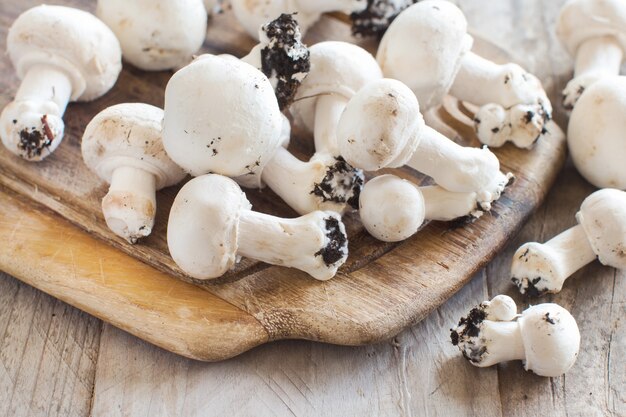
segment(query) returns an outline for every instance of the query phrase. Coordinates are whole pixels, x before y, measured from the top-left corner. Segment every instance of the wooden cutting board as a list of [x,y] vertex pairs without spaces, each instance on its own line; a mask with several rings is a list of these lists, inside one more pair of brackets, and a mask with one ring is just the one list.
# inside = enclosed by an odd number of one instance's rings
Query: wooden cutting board
[[[222,360],[266,342],[290,337],[350,345],[370,343],[389,338],[422,318],[452,295],[495,255],[541,202],[565,160],[565,136],[555,124],[549,126],[549,133],[531,152],[506,146],[496,151],[504,171],[514,172],[516,180],[494,207],[494,211],[469,226],[430,222],[418,235],[398,245],[378,242],[364,231],[355,214],[344,216],[350,238],[350,258],[333,281],[319,282],[298,271],[261,264],[245,259],[232,271],[215,282],[192,281],[179,270],[168,254],[165,237],[168,210],[178,190],[177,186],[159,192],[157,222],[153,235],[134,247],[109,232],[100,211],[100,200],[106,192],[106,186],[84,167],[80,154],[80,140],[84,127],[93,116],[107,106],[123,102],[145,102],[162,107],[164,88],[171,73],[145,73],[127,65],[113,91],[95,102],[69,105],[65,118],[67,135],[59,149],[42,163],[28,163],[0,149],[0,240],[0,269],[40,289],[159,346],[188,357],[204,360]],[[204,51],[242,56],[254,45],[228,11],[211,19]],[[463,145],[478,146],[466,107],[450,99],[444,107],[427,115],[432,124]],[[348,26],[338,17],[326,17],[310,31],[305,40],[310,44],[327,39],[352,41]],[[296,215],[270,191],[249,191],[249,198],[256,210],[287,217]],[[9,103],[19,84],[7,56],[0,61],[0,108]],[[0,22],[0,38],[5,39],[9,24],[18,14],[37,3],[30,0],[4,6]],[[304,159],[313,152],[311,138],[295,130],[291,150]],[[500,62],[508,60],[507,54],[485,43],[476,42],[480,53]],[[92,11],[94,5],[84,0],[60,2]],[[410,169],[393,172],[419,182],[425,180]],[[377,46],[372,42],[357,42],[371,51]]]

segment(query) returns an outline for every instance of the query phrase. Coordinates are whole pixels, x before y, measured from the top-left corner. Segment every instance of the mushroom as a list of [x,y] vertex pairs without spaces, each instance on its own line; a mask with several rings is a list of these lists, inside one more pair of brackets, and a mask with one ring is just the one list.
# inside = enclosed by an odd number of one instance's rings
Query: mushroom
[[252,211],[250,204],[237,184],[231,179],[219,175],[209,174],[194,178],[182,188],[174,201],[169,218],[167,238],[169,250],[174,260],[181,269],[193,278],[206,280],[220,277],[235,265],[241,256],[273,264],[300,269],[318,280],[327,280],[333,277],[348,256],[347,239],[344,226],[339,215],[333,212],[316,211],[295,219],[284,219]]
[[377,171],[386,167],[393,168],[407,165],[433,178],[437,184],[449,191],[464,193],[476,193],[479,206],[486,211],[491,209],[491,203],[499,198],[502,192],[512,179],[512,174],[502,174],[497,157],[486,148],[476,148],[462,147],[424,124],[417,99],[412,91],[405,85],[397,80],[383,79],[369,83],[354,96],[341,116],[337,130],[337,140],[341,155],[352,165],[368,171]]
[[7,50],[21,83],[14,100],[5,107],[0,116],[0,140],[13,153],[31,161],[39,161],[47,157],[59,146],[64,134],[63,115],[69,102],[94,100],[109,91],[115,83],[121,70],[121,51],[118,41],[106,25],[89,13],[68,7],[42,5],[30,9],[20,15],[8,31]]
[[603,78],[587,88],[585,92],[578,101],[571,115],[568,128],[568,146],[575,166],[585,179],[599,188],[609,188],[626,189],[626,142],[623,135],[626,130],[626,121],[623,115],[626,111],[626,77],[620,76],[611,76]]
[[461,10],[451,2],[440,0],[424,0],[404,10],[391,24],[382,39],[377,55],[377,59],[386,77],[397,79],[409,86],[417,96],[424,110],[440,105],[445,95],[449,93],[460,100],[469,102],[481,107],[475,115],[475,127],[481,142],[490,146],[498,147],[509,141],[522,148],[530,148],[539,137],[546,132],[545,125],[551,117],[552,108],[539,80],[515,64],[498,65],[471,52],[473,40],[467,33],[467,23]]
[[279,0],[251,1],[247,0],[231,0],[232,7],[237,19],[249,35],[257,39],[259,27],[282,13],[288,13],[297,14],[297,19],[304,34],[325,12],[341,12],[349,14],[353,22],[352,31],[354,35],[367,36],[380,35],[385,31],[391,21],[404,9],[417,0]]
[[415,234],[426,220],[447,221],[458,219],[472,221],[481,216],[483,212],[478,205],[476,193],[457,193],[448,191],[438,186],[423,186],[419,187],[411,182],[388,174],[374,178],[366,183],[360,195],[360,217],[365,228],[373,237],[386,242],[398,242],[406,239]]
[[85,164],[102,179],[110,184],[110,189],[102,201],[102,209],[108,227],[117,235],[134,244],[138,239],[148,236],[152,231],[156,210],[156,190],[176,184],[186,176],[185,172],[167,157],[161,139],[161,124],[163,117],[163,110],[147,104],[132,103],[115,105],[106,109],[95,116],[87,126],[82,141],[82,154]]
[[515,314],[517,308],[513,300],[507,296],[499,295],[490,302],[484,302],[470,311],[468,315],[460,319],[458,326],[451,331],[451,340],[453,345],[457,346],[467,360],[473,365],[479,367],[488,367],[504,361],[523,360],[525,370],[546,377],[557,377],[567,372],[575,363],[580,346],[580,334],[576,321],[568,311],[557,304],[549,303],[529,307],[519,315]]
[[618,75],[626,47],[626,6],[622,0],[570,0],[562,8],[558,18],[556,31],[559,38],[570,54],[575,57],[575,68],[574,77],[567,85],[563,92],[563,103],[565,108],[571,110],[584,91],[594,83],[607,76]]
[[138,68],[149,71],[167,70],[179,67],[189,62],[194,54],[200,49],[205,39],[207,26],[207,14],[203,0],[135,0],[131,1],[123,0],[98,0],[96,13],[113,31],[121,43],[124,59]]
[[296,211],[302,215],[316,210],[331,210],[341,213],[349,207],[358,207],[358,193],[362,185],[363,178],[355,175],[346,163],[326,154],[318,154],[308,162],[302,162],[282,147],[283,118],[271,85],[266,76],[252,66],[239,60],[211,55],[203,55],[175,74],[168,83],[165,94],[165,112],[163,128],[163,137],[165,149],[173,160],[194,176],[210,173],[218,173],[235,179],[243,186],[254,188],[262,187],[265,183]]
[[595,192],[585,199],[576,217],[578,224],[555,237],[544,244],[533,242],[522,245],[514,254],[511,271],[511,278],[522,294],[537,296],[547,293],[555,293],[561,290],[565,280],[579,269],[597,259],[604,265],[626,270],[626,192],[613,189],[604,189]]

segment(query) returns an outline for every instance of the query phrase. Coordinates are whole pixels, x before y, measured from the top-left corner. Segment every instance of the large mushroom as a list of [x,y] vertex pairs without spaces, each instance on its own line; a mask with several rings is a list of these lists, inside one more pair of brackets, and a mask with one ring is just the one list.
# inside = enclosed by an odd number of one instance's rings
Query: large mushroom
[[266,184],[301,215],[317,210],[331,210],[341,213],[349,207],[358,207],[358,193],[362,185],[362,177],[357,177],[344,161],[339,161],[328,155],[320,155],[307,162],[300,161],[281,146],[284,139],[281,134],[284,120],[271,84],[266,76],[250,65],[234,58],[203,55],[174,75],[168,84],[165,94],[165,111],[163,135],[165,148],[172,159],[194,176],[210,173],[217,173],[236,179],[241,185],[257,188]]
[[603,189],[592,194],[584,200],[576,217],[578,224],[543,244],[534,242],[526,243],[517,250],[513,258],[511,273],[513,283],[518,286],[521,293],[537,296],[547,293],[555,293],[561,290],[565,280],[579,269],[597,259],[605,265],[620,269],[626,269],[626,192],[613,189]]
[[242,256],[273,264],[300,269],[319,280],[327,280],[333,277],[348,256],[347,239],[344,226],[339,215],[333,212],[316,211],[295,219],[284,219],[252,211],[251,206],[239,186],[231,179],[218,175],[209,174],[193,179],[182,188],[174,201],[169,218],[167,239],[170,253],[179,267],[193,278],[206,280],[220,277],[235,265]]
[[394,168],[407,165],[433,178],[437,184],[449,191],[464,193],[476,193],[479,205],[484,210],[490,210],[492,201],[497,200],[512,178],[511,174],[502,174],[497,157],[486,148],[478,148],[462,147],[424,124],[418,101],[413,92],[405,85],[397,80],[384,79],[370,82],[354,96],[341,116],[337,130],[337,139],[340,151],[348,163],[368,171],[377,171],[385,167]]
[[207,26],[207,14],[203,0],[98,0],[96,15],[110,27],[118,38],[122,48],[124,59],[138,68],[149,71],[157,71],[177,68],[191,61],[192,57],[201,47],[205,39]]
[[526,370],[531,371],[540,376],[549,377],[557,377],[567,372],[575,364],[580,346],[580,334],[576,321],[568,311],[559,305],[550,303],[531,306],[519,315],[516,314],[517,307],[511,297],[500,295],[490,301],[484,302],[470,311],[466,317],[461,318],[456,328],[452,329],[451,338],[453,345],[457,346],[467,360],[473,365],[479,367],[487,367],[502,362],[522,359]]
[[424,0],[404,10],[391,24],[383,37],[376,57],[385,76],[402,81],[413,90],[425,111],[440,104],[447,92],[461,100],[481,106],[475,117],[476,128],[480,141],[490,146],[500,146],[509,141],[522,148],[530,148],[545,131],[545,126],[551,115],[552,107],[539,80],[516,64],[498,65],[470,51],[474,39],[467,33],[467,22],[461,10],[450,2],[441,0]]
[[556,31],[559,38],[570,54],[575,57],[575,68],[574,77],[567,85],[563,92],[563,104],[568,109],[572,109],[584,91],[594,83],[604,77],[618,75],[625,55],[626,45],[626,4],[621,0],[570,0],[563,7],[558,18]]
[[82,154],[85,164],[101,178],[110,184],[110,189],[102,201],[102,209],[108,227],[117,235],[132,243],[136,243],[138,239],[148,236],[152,232],[156,210],[156,190],[178,183],[186,176],[185,172],[167,157],[161,138],[162,109],[146,104],[132,103],[112,106],[97,114],[86,127],[82,141]]
[[115,83],[121,70],[121,52],[118,40],[107,26],[90,13],[67,7],[42,5],[28,10],[20,15],[10,28],[7,39],[7,50],[21,83],[14,100],[5,107],[0,116],[0,138],[5,146],[13,153],[31,161],[40,161],[52,153],[61,142],[64,132],[63,116],[69,101],[88,101],[96,99],[110,90]]

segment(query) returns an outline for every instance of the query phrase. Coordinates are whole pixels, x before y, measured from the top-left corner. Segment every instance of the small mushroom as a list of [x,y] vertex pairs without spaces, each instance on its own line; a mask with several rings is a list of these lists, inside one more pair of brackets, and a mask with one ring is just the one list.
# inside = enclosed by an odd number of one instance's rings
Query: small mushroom
[[365,228],[373,237],[386,242],[398,242],[406,239],[415,234],[426,220],[445,221],[465,219],[470,222],[481,216],[483,212],[479,207],[477,202],[476,193],[457,193],[448,191],[438,186],[425,186],[419,187],[409,181],[388,174],[374,178],[366,183],[360,195],[360,217]]
[[545,126],[551,116],[551,105],[538,79],[515,64],[498,65],[471,52],[473,40],[467,33],[467,23],[461,10],[451,2],[440,0],[423,0],[403,11],[391,24],[383,37],[376,57],[385,76],[402,81],[414,91],[424,110],[440,105],[444,96],[449,93],[459,99],[481,106],[475,117],[475,125],[480,141],[490,146],[498,147],[509,141],[522,148],[530,148],[542,134],[546,133]]
[[63,114],[69,101],[91,101],[108,92],[115,83],[121,70],[121,51],[118,41],[108,27],[94,16],[86,12],[68,7],[41,5],[28,10],[20,15],[8,31],[7,50],[21,83],[14,100],[5,107],[0,116],[0,140],[11,152],[29,161],[39,161],[47,157],[59,146],[64,134]]
[[265,183],[296,211],[302,215],[317,210],[331,210],[341,213],[349,207],[358,206],[358,195],[364,179],[356,176],[346,163],[327,154],[318,154],[307,162],[302,162],[282,147],[284,120],[271,84],[266,76],[251,65],[235,59],[204,54],[174,75],[168,84],[165,94],[165,111],[163,135],[165,148],[172,159],[194,176],[215,172],[235,179],[243,186],[254,188],[262,187]]
[[577,103],[571,115],[568,127],[568,147],[575,166],[585,179],[599,188],[609,188],[626,189],[626,142],[623,137],[626,130],[626,120],[624,116],[626,109],[626,76],[608,76],[588,87]]
[[238,21],[251,36],[258,39],[258,28],[267,22],[283,13],[297,14],[297,19],[304,34],[324,13],[333,12],[342,12],[350,15],[353,23],[352,31],[354,35],[367,36],[377,36],[383,33],[397,14],[417,0],[277,0],[251,1],[247,0],[231,0],[232,7]]
[[194,178],[182,188],[174,201],[169,218],[167,239],[170,252],[174,260],[181,269],[193,278],[206,280],[220,277],[235,265],[241,257],[247,257],[271,264],[295,268],[302,270],[318,280],[327,280],[333,277],[348,256],[347,239],[344,226],[339,215],[333,212],[316,211],[295,219],[284,219],[252,211],[250,204],[237,184],[232,180],[219,175],[210,174]]
[[486,211],[491,209],[491,203],[499,198],[502,192],[512,179],[512,174],[502,174],[497,157],[486,148],[476,148],[462,147],[424,124],[417,99],[412,91],[401,82],[389,78],[370,82],[352,98],[341,116],[337,130],[337,139],[341,155],[352,165],[368,171],[377,171],[385,167],[393,168],[407,165],[433,178],[437,184],[449,191],[464,193],[476,193],[478,202],[481,208]]
[[557,21],[556,31],[559,38],[570,54],[575,57],[575,68],[574,77],[567,85],[563,92],[563,104],[565,108],[571,110],[585,90],[597,81],[605,77],[619,75],[626,48],[626,4],[621,0],[570,0],[562,8]]
[[467,360],[473,365],[479,367],[487,367],[502,362],[517,360],[523,360],[525,370],[531,371],[540,376],[549,377],[557,377],[567,372],[575,363],[580,347],[580,334],[576,321],[568,311],[557,304],[549,303],[529,307],[519,315],[515,314],[517,308],[513,300],[507,296],[499,295],[490,302],[485,302],[470,311],[466,317],[461,318],[456,328],[451,331],[451,340],[453,345],[457,346]]
[[122,48],[124,59],[138,68],[149,71],[157,71],[173,69],[181,66],[191,61],[192,57],[201,47],[206,37],[207,23],[207,13],[202,0],[98,0],[96,15],[111,28],[119,40]]
[[544,244],[533,242],[522,245],[516,252],[513,258],[511,273],[513,283],[518,286],[521,293],[536,297],[545,293],[556,293],[561,290],[565,280],[579,269],[597,259],[604,265],[626,270],[626,192],[612,189],[603,189],[592,194],[584,200],[576,217],[578,224],[555,237]]
[[167,157],[161,141],[161,124],[163,117],[163,110],[146,104],[133,103],[114,105],[97,114],[87,126],[82,141],[82,155],[86,165],[111,186],[102,201],[102,209],[108,227],[117,235],[134,244],[138,239],[148,236],[152,231],[156,209],[156,190],[176,184],[185,177],[186,173]]

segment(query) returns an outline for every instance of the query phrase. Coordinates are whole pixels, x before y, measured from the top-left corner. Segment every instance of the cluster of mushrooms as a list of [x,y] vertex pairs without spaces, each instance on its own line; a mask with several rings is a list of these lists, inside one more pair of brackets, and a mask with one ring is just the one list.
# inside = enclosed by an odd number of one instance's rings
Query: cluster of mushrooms
[[[172,258],[189,277],[206,280],[222,276],[243,257],[302,270],[318,280],[330,280],[348,257],[348,240],[341,214],[358,209],[363,225],[377,239],[393,242],[410,238],[429,220],[478,219],[499,198],[512,179],[489,148],[509,143],[530,149],[545,133],[553,109],[539,80],[516,64],[498,65],[471,52],[472,43],[462,11],[445,0],[302,0],[230,1],[239,23],[260,42],[244,57],[206,54],[191,58],[205,41],[207,15],[220,8],[215,0],[98,0],[97,15],[62,6],[38,6],[23,13],[8,31],[8,52],[21,82],[14,101],[7,105],[0,116],[0,138],[7,149],[26,160],[39,161],[51,155],[64,137],[63,111],[70,101],[91,101],[111,90],[122,68],[122,59],[145,71],[176,70],[166,87],[164,108],[138,103],[122,103],[103,110],[86,126],[81,144],[84,163],[111,186],[101,202],[104,219],[112,232],[132,243],[151,234],[155,221],[156,191],[194,177],[183,186],[170,209],[167,239]],[[564,8],[557,31],[569,49],[577,55],[576,78],[567,86],[564,103],[572,108],[569,145],[579,170],[598,186],[625,188],[618,135],[624,122],[614,115],[625,102],[620,98],[626,82],[609,73],[618,73],[626,41],[621,0],[572,0]],[[574,318],[555,303],[533,306],[519,315],[511,298],[500,296],[477,307],[453,329],[452,341],[475,366],[488,366],[504,360],[523,359],[527,369],[544,376],[559,376],[573,365],[581,339]],[[623,192],[607,188],[588,197],[578,216],[580,225],[544,245],[530,243],[519,249],[513,264],[513,279],[523,292],[558,291],[566,277],[597,256],[604,264],[625,267],[623,249],[626,202]],[[482,148],[462,147],[427,125],[421,112],[440,105],[447,94],[477,106],[474,123]],[[326,41],[307,47],[301,40],[302,33],[325,12],[338,11],[350,14],[354,35],[382,37],[376,57],[353,43]],[[302,217],[287,220],[254,211],[241,188],[270,188]],[[316,153],[306,162],[288,152],[292,123],[312,133]],[[432,178],[436,185],[420,186],[391,174],[374,176],[378,170],[408,166]],[[364,170],[375,177],[367,182]]]

